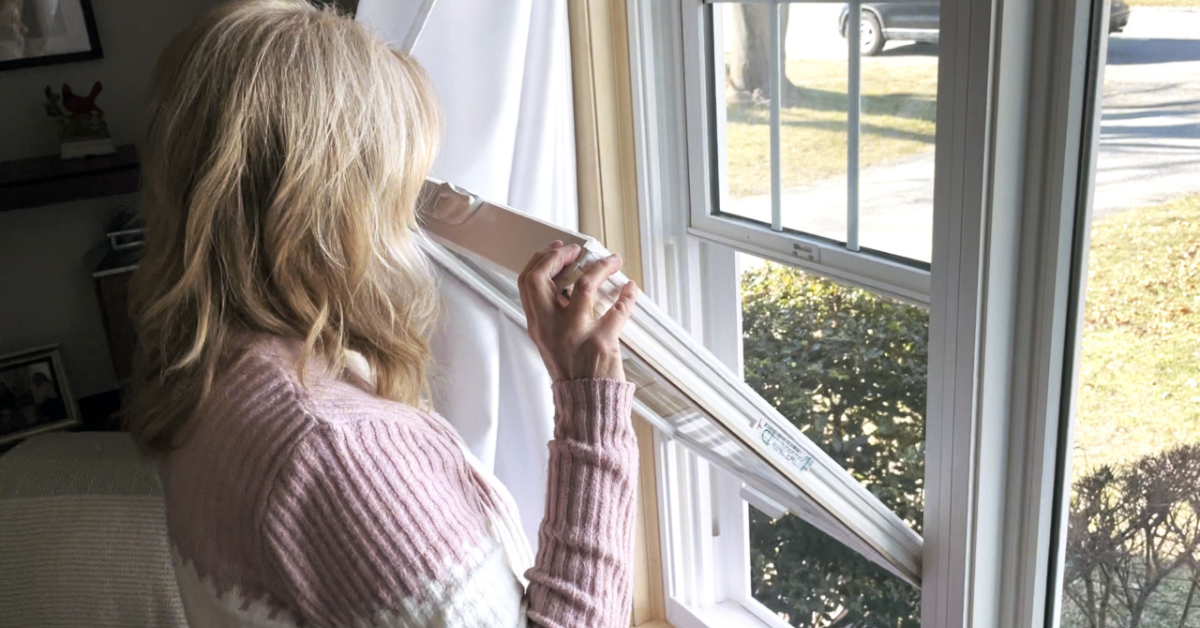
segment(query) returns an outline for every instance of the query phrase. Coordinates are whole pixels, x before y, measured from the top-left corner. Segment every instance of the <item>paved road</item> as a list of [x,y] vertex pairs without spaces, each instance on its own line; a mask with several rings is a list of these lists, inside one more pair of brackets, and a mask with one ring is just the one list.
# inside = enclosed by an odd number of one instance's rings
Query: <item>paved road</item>
[[[1094,208],[1096,217],[1200,192],[1200,10],[1135,7],[1126,32],[1110,37]],[[933,155],[931,151],[863,170],[861,177],[860,234],[861,245],[928,261],[932,231]],[[784,225],[843,240],[846,226],[845,178],[833,178],[809,187],[784,190]],[[833,45],[840,40],[835,31],[831,39],[821,25],[836,17],[836,8],[825,6],[818,13],[804,14],[803,28],[789,28],[788,51],[793,58],[845,56]],[[896,63],[936,63],[936,58],[918,47],[888,44]],[[769,221],[770,197],[753,197],[737,201],[739,213]]]
[[1200,9],[1166,9],[1135,6],[1130,25],[1124,33],[1110,38],[1108,62],[1105,69],[1105,89],[1094,211],[1099,216],[1200,192]]

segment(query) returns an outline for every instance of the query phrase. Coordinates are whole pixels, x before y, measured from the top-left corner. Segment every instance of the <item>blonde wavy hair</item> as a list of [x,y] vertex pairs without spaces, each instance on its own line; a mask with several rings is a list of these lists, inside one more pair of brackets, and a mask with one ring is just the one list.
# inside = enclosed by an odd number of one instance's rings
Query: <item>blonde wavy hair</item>
[[216,377],[241,356],[239,336],[256,332],[304,341],[301,375],[310,361],[339,373],[353,351],[364,356],[378,396],[420,406],[428,399],[429,338],[437,303],[433,273],[415,243],[418,221],[413,207],[440,140],[441,116],[426,75],[413,59],[394,52],[353,19],[299,0],[246,0],[220,6],[174,40],[159,60],[152,90],[144,158],[143,205],[149,241],[131,287],[131,313],[139,340],[125,423],[145,452],[164,453],[179,445],[188,420],[212,388]]

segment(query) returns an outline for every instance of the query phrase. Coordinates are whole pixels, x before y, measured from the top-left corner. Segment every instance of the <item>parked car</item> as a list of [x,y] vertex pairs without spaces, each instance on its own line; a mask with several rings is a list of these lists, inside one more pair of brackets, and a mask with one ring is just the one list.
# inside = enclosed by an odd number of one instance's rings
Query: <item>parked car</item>
[[[860,48],[864,56],[874,55],[880,52],[888,40],[899,40],[923,43],[937,43],[939,31],[939,2],[927,3],[908,3],[864,4],[860,28]],[[1121,32],[1128,23],[1131,10],[1124,0],[1111,0],[1110,32]],[[839,20],[839,31],[844,38],[847,34],[846,26],[849,9],[848,5],[843,7]]]

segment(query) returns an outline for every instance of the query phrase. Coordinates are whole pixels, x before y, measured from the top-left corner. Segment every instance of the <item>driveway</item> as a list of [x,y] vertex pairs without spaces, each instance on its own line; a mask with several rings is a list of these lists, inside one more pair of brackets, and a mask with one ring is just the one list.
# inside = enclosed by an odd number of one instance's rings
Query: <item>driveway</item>
[[1105,75],[1105,85],[1096,189],[1093,207],[1095,217],[1128,209],[1161,203],[1175,198],[1200,192],[1200,9],[1170,9],[1150,7],[1134,7],[1130,23],[1124,33],[1111,37]]
[[[1200,192],[1200,10],[1135,7],[1126,32],[1110,36],[1093,212],[1097,217],[1149,205]],[[933,150],[862,170],[860,178],[860,245],[928,262],[932,242]],[[846,227],[846,181],[844,177],[826,180],[808,187],[783,190],[784,226],[843,240]],[[827,57],[835,53],[830,42],[792,37],[790,32],[786,45],[792,58]],[[737,200],[735,212],[770,222],[770,197],[754,197]],[[886,54],[903,63],[936,63],[936,56],[906,55],[904,44],[890,43]],[[836,8],[824,6],[813,23],[836,22]],[[840,42],[834,25],[828,28]]]

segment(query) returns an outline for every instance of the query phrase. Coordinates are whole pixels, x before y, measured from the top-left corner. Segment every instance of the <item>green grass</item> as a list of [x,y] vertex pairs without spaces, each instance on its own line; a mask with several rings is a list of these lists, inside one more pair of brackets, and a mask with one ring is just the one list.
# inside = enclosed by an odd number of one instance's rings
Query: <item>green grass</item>
[[[1180,443],[1200,441],[1200,194],[1158,206],[1131,210],[1093,221],[1075,441],[1074,473],[1076,477],[1095,465],[1131,461]],[[788,77],[802,89],[782,111],[783,187],[808,185],[846,172],[846,73],[844,61],[805,60],[788,62]],[[933,145],[936,59],[908,56],[863,58],[863,167],[930,149]],[[729,189],[735,198],[769,193],[769,109],[764,105],[740,105],[728,104],[727,144]]]
[[[847,169],[847,62],[840,60],[794,60],[787,63],[788,78],[801,89],[785,101],[781,114],[782,183],[784,188],[811,185],[822,179],[845,174]],[[934,142],[934,119],[937,81],[937,64],[935,56],[865,57],[862,64],[863,107],[860,164],[864,167],[931,149]],[[728,177],[731,195],[735,198],[770,193],[769,110],[767,105],[729,103],[728,107],[727,141]]]
[[1153,207],[1133,210],[1095,220],[1092,229],[1075,442],[1075,477],[1096,465],[1131,461],[1184,442],[1200,442],[1200,194]]

